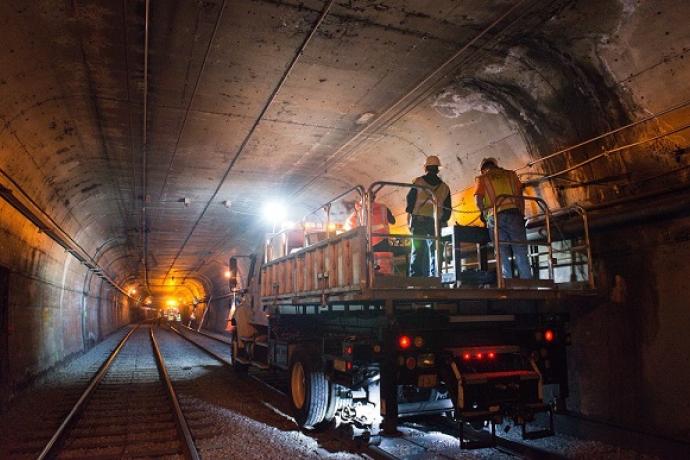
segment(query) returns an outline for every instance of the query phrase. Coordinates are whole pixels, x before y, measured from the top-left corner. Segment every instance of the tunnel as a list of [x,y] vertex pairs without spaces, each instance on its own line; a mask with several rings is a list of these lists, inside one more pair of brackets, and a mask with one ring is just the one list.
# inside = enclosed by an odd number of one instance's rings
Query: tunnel
[[[266,238],[280,225],[299,225],[303,217],[338,195],[380,181],[406,185],[424,174],[424,164],[435,155],[452,201],[448,226],[482,227],[474,196],[482,159],[491,158],[503,169],[516,172],[526,196],[537,198],[554,212],[574,206],[587,213],[593,293],[587,302],[568,306],[567,396],[563,407],[573,418],[617,430],[626,449],[635,438],[683,450],[690,444],[690,314],[690,154],[690,2],[679,0],[418,0],[35,0],[6,0],[0,4],[0,408],[7,423],[30,404],[33,394],[75,362],[88,359],[133,325],[168,320],[229,338],[238,292],[261,263]],[[406,191],[403,185],[383,189],[376,197],[395,217],[394,231],[408,233]],[[285,458],[292,447],[286,444],[260,458]],[[344,217],[343,208],[327,207],[333,221]],[[237,458],[234,453],[209,453],[205,458]],[[678,458],[661,449],[655,455]]]

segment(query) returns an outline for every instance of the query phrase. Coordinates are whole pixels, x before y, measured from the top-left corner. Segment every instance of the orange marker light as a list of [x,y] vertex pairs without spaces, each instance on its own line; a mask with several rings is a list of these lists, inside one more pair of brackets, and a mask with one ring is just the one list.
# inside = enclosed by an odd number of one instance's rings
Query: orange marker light
[[466,361],[469,361],[471,357],[470,353],[464,353],[463,355],[463,359]]
[[479,360],[483,359],[483,354],[481,353],[477,353],[475,356],[477,360]]
[[410,338],[410,337],[404,335],[400,337],[399,336],[398,344],[401,349],[405,349],[409,348],[412,342]]
[[495,357],[495,353],[493,352],[489,352],[488,354],[488,358],[490,359],[494,359]]

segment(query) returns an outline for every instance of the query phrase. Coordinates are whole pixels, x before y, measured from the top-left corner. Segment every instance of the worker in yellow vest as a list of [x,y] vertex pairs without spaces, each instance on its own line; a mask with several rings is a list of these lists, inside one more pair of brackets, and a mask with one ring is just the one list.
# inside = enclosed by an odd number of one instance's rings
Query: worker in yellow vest
[[[522,184],[515,172],[499,167],[496,158],[485,158],[480,165],[481,175],[476,178],[475,197],[476,204],[481,213],[480,218],[487,225],[492,241],[494,240],[494,228],[498,220],[499,240],[508,242],[513,241],[525,242],[527,239],[526,234],[524,212],[524,200],[516,198],[507,198],[500,201],[496,211],[498,216],[493,216],[496,197],[503,195],[522,196]],[[512,278],[513,273],[510,259],[511,251],[517,267],[519,278],[527,279],[531,278],[531,274],[526,245],[505,243],[500,245],[501,255],[501,270],[504,278]]]
[[[411,188],[407,195],[407,205],[406,210],[409,216],[408,221],[411,233],[415,236],[435,236],[435,231],[433,197],[435,197],[438,207],[438,222],[440,227],[445,227],[451,215],[452,209],[450,191],[448,185],[444,183],[438,175],[441,164],[438,157],[432,155],[427,157],[424,166],[426,174],[415,179],[413,184],[432,188],[431,192],[424,188]],[[412,239],[410,262],[410,276],[438,276],[435,270],[436,266],[436,248],[434,239]]]

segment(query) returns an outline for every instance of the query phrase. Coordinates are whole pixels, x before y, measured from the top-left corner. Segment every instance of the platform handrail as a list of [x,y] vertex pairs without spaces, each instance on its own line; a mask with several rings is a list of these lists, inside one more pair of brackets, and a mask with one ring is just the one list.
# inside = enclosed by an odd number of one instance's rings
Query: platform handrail
[[[326,231],[329,232],[328,228],[330,224],[330,210],[333,204],[341,200],[353,192],[358,192],[361,203],[364,201],[365,189],[362,185],[355,185],[324,203],[320,206],[304,216],[301,221],[304,223],[310,216],[315,215],[321,211],[326,211]],[[360,212],[360,222],[364,216],[363,208]]]
[[[563,250],[551,251],[554,253],[566,253],[576,251],[580,252],[584,251],[587,259],[585,264],[578,265],[587,265],[588,285],[591,290],[596,288],[594,276],[589,224],[589,218],[587,210],[582,205],[572,205],[551,211],[551,218],[555,221],[559,218],[570,216],[576,214],[582,221],[582,236],[584,240],[583,244]],[[536,216],[532,216],[526,219],[526,225],[527,227],[540,225],[543,218],[540,214]],[[561,232],[560,228],[554,223],[557,229]],[[537,253],[543,255],[543,253]]]
[[[321,211],[326,211],[326,221],[325,228],[327,237],[330,237],[330,210],[332,205],[353,192],[358,192],[360,201],[364,201],[365,190],[362,185],[355,185],[321,205],[302,217],[301,222],[304,235],[304,247],[306,247],[306,223],[308,218],[315,215]],[[264,263],[269,263],[268,256],[269,253],[268,248],[272,246],[274,239],[288,232],[291,229],[284,229],[278,232],[273,233],[266,239],[264,254]],[[360,212],[360,221],[365,215],[362,209]],[[286,246],[286,256],[288,251]]]
[[[537,243],[536,244],[547,246],[547,251],[538,253],[538,255],[547,255],[549,278],[553,280],[555,263],[553,257],[554,252],[553,247],[552,225],[554,217],[567,215],[576,214],[582,219],[584,244],[577,246],[586,252],[587,259],[586,263],[587,267],[588,285],[591,289],[595,287],[589,229],[589,221],[586,210],[582,206],[576,205],[562,208],[552,211],[543,198],[521,195],[498,195],[493,206],[494,225],[493,232],[498,288],[505,288],[505,282],[501,268],[501,244],[528,245],[535,244],[534,241],[501,241],[499,237],[500,231],[497,217],[497,211],[504,202],[508,200],[534,201],[539,207],[542,212],[535,216],[531,216],[530,220],[543,219],[546,235],[546,241]],[[563,250],[555,251],[561,253],[573,251],[571,247],[570,251]]]

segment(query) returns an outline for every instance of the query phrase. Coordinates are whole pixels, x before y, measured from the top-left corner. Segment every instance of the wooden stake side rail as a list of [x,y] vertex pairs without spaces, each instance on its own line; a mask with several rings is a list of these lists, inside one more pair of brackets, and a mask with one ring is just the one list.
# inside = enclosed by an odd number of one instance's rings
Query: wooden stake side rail
[[284,257],[268,262],[261,268],[261,294],[262,298],[341,293],[359,291],[367,284],[365,228],[361,227],[328,239]]

